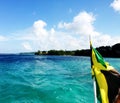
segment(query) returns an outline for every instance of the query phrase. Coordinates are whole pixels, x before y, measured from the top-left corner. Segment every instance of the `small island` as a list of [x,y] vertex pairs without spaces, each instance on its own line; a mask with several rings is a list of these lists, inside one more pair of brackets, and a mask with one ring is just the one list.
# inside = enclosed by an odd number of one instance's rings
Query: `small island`
[[[36,53],[35,51],[35,55],[64,55],[79,56],[90,56],[90,49],[85,49],[81,50],[70,50],[72,51],[64,50],[56,50],[42,51],[38,50]],[[120,58],[120,43],[118,43],[112,46],[103,46],[96,48],[100,53],[103,57],[109,57]]]

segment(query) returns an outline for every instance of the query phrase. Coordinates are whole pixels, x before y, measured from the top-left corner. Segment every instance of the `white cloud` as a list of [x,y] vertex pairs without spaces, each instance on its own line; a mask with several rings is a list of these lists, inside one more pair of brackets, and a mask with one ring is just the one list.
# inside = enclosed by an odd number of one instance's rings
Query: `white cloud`
[[32,51],[32,48],[30,44],[28,43],[30,42],[23,42],[22,45],[25,49],[25,50],[30,51]]
[[0,41],[4,41],[9,40],[7,38],[1,35],[0,36]]
[[35,21],[33,25],[34,33],[38,36],[43,35],[41,36],[46,36],[47,34],[47,33],[46,29],[43,28],[47,25],[44,21],[40,20],[37,20],[39,21]]
[[[45,21],[41,20],[35,21],[31,27],[30,28],[16,33],[16,35],[9,36],[9,43],[11,43],[10,41],[15,44],[17,45],[16,49],[20,51],[17,52],[22,52],[19,50],[26,51],[33,51],[41,50],[60,49],[69,50],[84,49],[89,48],[89,35],[93,36],[92,37],[93,45],[96,47],[104,45],[112,45],[116,43],[120,42],[120,37],[113,37],[107,34],[101,33],[95,30],[94,23],[96,19],[94,14],[84,11],[82,12],[81,12],[77,15],[75,17],[74,16],[72,21],[67,23],[65,22],[61,22],[58,24],[58,28],[50,28],[48,31],[46,28],[47,24]],[[1,36],[0,37],[0,41],[5,40],[5,37]],[[15,49],[15,46],[14,47]]]
[[48,36],[48,32],[45,28],[47,24],[43,21],[41,20],[37,20],[39,21],[35,21],[33,25],[33,33],[37,40],[39,40],[42,44],[45,40],[46,42],[46,40]]
[[[83,48],[89,48],[89,35],[93,36],[92,37],[92,39],[96,47],[106,45],[112,45],[116,43],[120,42],[120,38],[120,37],[115,37],[115,36],[113,37],[107,34],[99,33],[101,32],[96,31],[94,25],[93,25],[95,21],[96,20],[95,15],[94,15],[91,13],[89,13],[85,11],[84,11],[82,12],[81,12],[76,16],[73,18],[73,21],[68,23],[64,22],[60,22],[58,26],[58,27],[62,29],[66,29],[70,35],[71,33],[71,32],[75,34],[75,33],[79,35],[80,36],[76,36],[76,38],[74,34],[72,37],[71,35],[72,39],[76,40],[74,42],[76,41],[76,45],[78,44],[80,49]],[[76,48],[74,44],[74,46],[73,45],[71,45]],[[119,38],[119,39],[115,39],[118,38]]]
[[114,0],[110,5],[115,11],[120,12],[120,0]]
[[73,32],[77,34],[84,35],[90,35],[90,34],[95,36],[100,34],[98,33],[94,30],[94,28],[93,24],[95,20],[95,16],[91,13],[86,13],[88,12],[84,11],[82,12],[81,12],[76,16],[73,18],[73,21],[68,23],[64,22],[60,22],[58,26],[60,28],[65,28],[65,29]]

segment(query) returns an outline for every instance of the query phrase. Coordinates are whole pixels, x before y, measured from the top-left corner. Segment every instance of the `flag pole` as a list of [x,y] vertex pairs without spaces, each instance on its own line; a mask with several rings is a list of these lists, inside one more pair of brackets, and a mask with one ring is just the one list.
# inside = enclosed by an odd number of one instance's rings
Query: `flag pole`
[[97,103],[97,98],[96,87],[96,83],[95,78],[93,78],[93,82],[94,90],[94,103]]
[[[94,103],[97,103],[97,97],[96,88],[96,84],[95,77],[93,77],[93,83],[94,95]],[[91,36],[89,36],[90,48],[90,52],[91,64],[91,69],[92,67],[92,49]],[[93,71],[95,74],[94,70]]]

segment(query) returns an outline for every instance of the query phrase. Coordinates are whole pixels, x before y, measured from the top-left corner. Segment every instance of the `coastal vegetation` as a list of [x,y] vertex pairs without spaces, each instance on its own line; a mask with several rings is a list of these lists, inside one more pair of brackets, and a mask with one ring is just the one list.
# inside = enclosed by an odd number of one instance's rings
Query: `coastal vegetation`
[[[72,51],[68,50],[55,50],[43,51],[37,50],[39,51],[35,52],[35,55],[65,55],[80,56],[90,56],[90,49],[84,49],[80,50],[70,50]],[[103,57],[114,57],[119,58],[120,56],[120,43],[118,43],[112,46],[103,46],[96,48],[100,53]]]

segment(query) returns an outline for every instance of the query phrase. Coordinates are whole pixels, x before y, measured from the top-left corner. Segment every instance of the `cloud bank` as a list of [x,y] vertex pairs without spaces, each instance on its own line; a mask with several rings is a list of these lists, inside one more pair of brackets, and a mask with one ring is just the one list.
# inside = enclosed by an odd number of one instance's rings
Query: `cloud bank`
[[[89,48],[89,35],[91,35],[93,43],[94,46],[111,45],[120,42],[120,37],[113,37],[107,34],[102,33],[95,30],[94,23],[96,20],[95,16],[93,13],[85,12],[87,11],[83,11],[74,17],[73,16],[73,20],[69,22],[60,22],[53,28],[47,29],[47,25],[48,25],[45,21],[41,20],[36,20],[30,28],[17,33],[11,37],[10,36],[6,37],[10,39],[6,39],[4,36],[0,36],[0,42],[5,42],[3,41],[7,40],[8,46],[6,43],[6,46],[11,47],[11,51],[14,50],[13,52],[19,52],[28,51],[47,50],[54,49],[61,50],[59,49],[68,50],[85,49]],[[17,45],[15,46],[13,48],[13,43]],[[17,46],[17,51],[15,51],[16,46]]]

